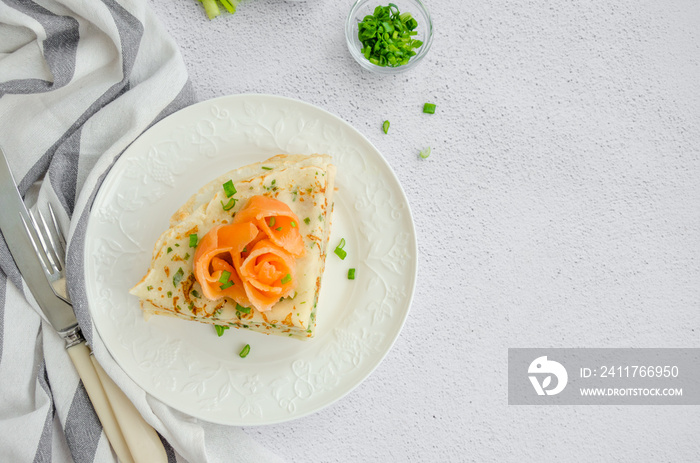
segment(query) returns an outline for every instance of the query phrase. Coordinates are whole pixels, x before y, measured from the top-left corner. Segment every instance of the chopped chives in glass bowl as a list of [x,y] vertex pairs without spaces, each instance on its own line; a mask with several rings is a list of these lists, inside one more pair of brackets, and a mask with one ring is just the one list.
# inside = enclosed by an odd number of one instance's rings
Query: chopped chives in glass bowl
[[421,0],[357,0],[351,9],[346,22],[345,32],[348,49],[355,60],[364,68],[376,73],[390,75],[405,72],[416,66],[426,55],[432,43],[433,27],[429,12]]

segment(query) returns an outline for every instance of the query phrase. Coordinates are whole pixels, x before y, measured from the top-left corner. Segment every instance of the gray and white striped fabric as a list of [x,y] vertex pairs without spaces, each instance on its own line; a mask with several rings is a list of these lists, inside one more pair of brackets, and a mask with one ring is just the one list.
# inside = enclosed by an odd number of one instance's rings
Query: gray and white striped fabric
[[[58,211],[63,230],[69,230],[68,269],[69,288],[79,322],[98,360],[165,440],[169,461],[279,461],[276,457],[252,441],[241,429],[211,425],[183,416],[141,391],[115,363],[92,328],[85,300],[82,266],[83,240],[89,208],[100,183],[115,160],[136,137],[156,121],[195,101],[184,64],[174,41],[167,35],[144,0],[0,0],[0,143],[26,201],[40,207],[49,201]],[[116,460],[61,340],[40,314],[2,239],[0,243],[0,462],[108,462]]]

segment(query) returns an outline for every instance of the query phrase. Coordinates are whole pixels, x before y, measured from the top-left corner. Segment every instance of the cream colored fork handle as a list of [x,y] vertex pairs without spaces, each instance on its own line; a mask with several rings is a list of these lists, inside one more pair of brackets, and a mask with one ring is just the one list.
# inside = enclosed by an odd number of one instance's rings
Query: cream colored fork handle
[[130,452],[136,463],[167,463],[167,455],[164,447],[157,433],[143,418],[133,404],[105,372],[95,357],[91,355],[92,362],[104,389]]
[[70,357],[73,362],[87,392],[91,402],[101,423],[105,433],[117,457],[121,463],[132,463],[134,462],[111,405],[93,364],[90,359],[90,350],[84,341],[67,349]]

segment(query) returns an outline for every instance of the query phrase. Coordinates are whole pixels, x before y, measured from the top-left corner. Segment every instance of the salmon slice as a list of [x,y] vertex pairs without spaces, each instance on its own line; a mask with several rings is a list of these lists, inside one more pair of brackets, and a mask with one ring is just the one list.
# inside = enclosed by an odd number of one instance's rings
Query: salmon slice
[[266,238],[257,242],[250,251],[247,257],[240,263],[234,260],[236,267],[242,279],[246,295],[256,309],[262,312],[269,311],[280,299],[288,296],[294,292],[296,284],[295,274],[296,270],[296,261],[288,252]]
[[299,219],[285,202],[264,196],[258,195],[250,198],[245,206],[238,211],[233,219],[233,223],[252,222],[277,246],[285,250],[296,257],[302,256],[305,251],[302,237],[299,228]]
[[[194,259],[194,271],[195,279],[200,283],[204,297],[211,300],[215,300],[225,297],[229,297],[244,307],[250,307],[250,302],[241,279],[235,268],[236,262],[240,262],[242,250],[258,236],[260,230],[253,224],[248,222],[236,224],[220,225],[211,229],[199,242],[196,249]],[[224,272],[228,272],[232,285],[220,281]]]

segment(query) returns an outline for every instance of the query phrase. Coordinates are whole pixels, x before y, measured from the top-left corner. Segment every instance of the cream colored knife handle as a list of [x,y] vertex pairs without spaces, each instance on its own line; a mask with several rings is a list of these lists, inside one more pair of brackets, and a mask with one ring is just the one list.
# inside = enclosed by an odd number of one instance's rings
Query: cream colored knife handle
[[84,342],[68,347],[67,351],[81,379],[106,435],[117,457],[121,463],[132,463],[134,462],[126,442],[101,382],[94,366],[90,359],[90,350]]
[[91,356],[92,362],[110,403],[130,452],[136,463],[168,463],[167,455],[164,447],[157,433],[143,418],[133,404],[105,372],[95,357]]

